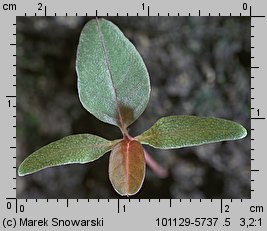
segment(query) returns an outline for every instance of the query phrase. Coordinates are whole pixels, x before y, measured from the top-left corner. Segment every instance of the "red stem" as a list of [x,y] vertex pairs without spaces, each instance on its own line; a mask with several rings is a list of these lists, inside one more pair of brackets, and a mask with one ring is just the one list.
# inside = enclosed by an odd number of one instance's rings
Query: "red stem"
[[145,160],[148,165],[158,177],[162,178],[166,178],[168,175],[168,171],[159,165],[148,153],[144,148]]

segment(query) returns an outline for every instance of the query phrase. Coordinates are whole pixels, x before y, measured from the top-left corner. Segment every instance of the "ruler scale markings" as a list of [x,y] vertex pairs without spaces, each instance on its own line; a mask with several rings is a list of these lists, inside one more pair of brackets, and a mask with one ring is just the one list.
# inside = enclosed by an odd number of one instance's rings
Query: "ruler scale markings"
[[[16,213],[18,213],[18,199],[14,198],[6,198],[9,199],[14,199],[16,204]],[[266,16],[251,16],[251,5],[250,8],[250,14],[251,18],[263,18]],[[253,117],[250,119],[261,120],[265,120],[265,118],[263,117]],[[223,199],[219,200],[221,201],[221,213],[223,213]],[[118,199],[118,213],[120,213],[120,199]],[[254,172],[259,171],[258,169],[253,169],[250,171]],[[169,202],[170,208],[172,204],[172,199],[170,199]],[[149,16],[149,6],[146,8],[148,9],[148,13],[147,13]],[[260,67],[251,67],[251,69],[258,68]],[[68,198],[67,200],[67,208],[68,206]],[[200,15],[200,9],[199,11],[199,17]],[[254,191],[254,189],[251,189],[251,191]],[[17,148],[15,147],[9,147],[12,148]],[[96,12],[96,17],[97,15],[97,10]],[[46,10],[46,6],[45,5],[45,10]],[[45,12],[45,17],[46,15],[46,11]],[[25,16],[27,15],[25,12]],[[252,49],[255,47],[251,47]],[[37,200],[36,198],[36,202],[37,204]],[[99,199],[97,199],[98,201],[99,203]],[[139,201],[140,202],[141,202],[140,198]],[[181,198],[180,201],[181,202],[182,202]],[[191,202],[191,198],[189,201]],[[211,202],[213,202],[212,200],[211,198]],[[78,15],[77,12],[76,15]],[[66,15],[67,17],[67,12]],[[138,12],[137,15],[138,17]],[[169,12],[168,15],[169,17]],[[179,17],[179,12],[178,15]],[[210,12],[209,15],[210,17]],[[241,12],[240,15],[241,17]],[[16,45],[15,43],[14,46]],[[250,149],[253,150],[255,149]],[[255,180],[250,180],[253,181]],[[48,198],[47,201],[48,203]],[[77,201],[78,203],[78,198]],[[130,198],[129,201],[130,203]],[[150,198],[149,201],[150,203]],[[159,201],[160,203],[160,198]],[[201,198],[200,201],[201,203]],[[242,198],[241,201],[242,203]],[[55,14],[56,16],[56,13]],[[108,16],[108,13],[107,14]],[[118,13],[117,14],[118,16]],[[128,16],[128,13],[127,14]],[[159,16],[159,13],[158,14]],[[189,14],[190,16],[190,13]],[[220,16],[220,13],[219,14]],[[231,13],[230,14],[231,16]],[[232,200],[231,201],[232,203]]]
[[15,200],[16,208],[15,212],[17,215],[18,211],[18,199],[16,198]]

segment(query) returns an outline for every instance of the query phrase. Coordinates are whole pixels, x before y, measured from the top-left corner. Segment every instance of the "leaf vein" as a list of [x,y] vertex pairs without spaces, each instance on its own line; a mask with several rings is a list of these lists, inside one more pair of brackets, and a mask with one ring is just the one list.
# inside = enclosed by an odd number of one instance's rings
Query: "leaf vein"
[[114,84],[112,73],[110,68],[109,61],[107,54],[107,52],[104,41],[104,37],[101,31],[98,20],[96,17],[96,26],[100,42],[103,52],[104,61],[108,71],[112,86],[112,88],[114,91],[115,100],[118,114],[120,125],[121,128],[125,127],[124,126],[124,122],[122,117],[121,110],[118,100],[117,95],[117,91]]

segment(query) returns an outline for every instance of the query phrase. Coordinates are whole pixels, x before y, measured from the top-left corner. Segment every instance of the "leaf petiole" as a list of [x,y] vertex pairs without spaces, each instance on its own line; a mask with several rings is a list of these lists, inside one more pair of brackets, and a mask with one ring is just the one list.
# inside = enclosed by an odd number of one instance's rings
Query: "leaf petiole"
[[144,147],[145,160],[147,164],[158,177],[162,178],[166,178],[168,175],[168,170],[167,170],[159,165],[149,154],[145,149]]

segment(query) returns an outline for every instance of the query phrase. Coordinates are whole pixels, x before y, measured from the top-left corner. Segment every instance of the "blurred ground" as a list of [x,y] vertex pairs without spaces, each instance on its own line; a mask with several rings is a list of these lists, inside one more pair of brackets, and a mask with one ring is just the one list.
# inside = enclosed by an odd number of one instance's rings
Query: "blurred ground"
[[[250,17],[111,17],[107,19],[114,22],[136,46],[142,56],[150,74],[152,90],[150,102],[145,112],[130,128],[130,134],[136,135],[147,129],[160,117],[174,114],[183,115],[215,116],[233,120],[242,124],[250,131]],[[100,122],[84,109],[78,99],[76,82],[75,59],[79,36],[82,26],[90,19],[83,17],[17,17],[17,165],[32,152],[46,144],[70,134],[91,133],[111,139],[120,137],[118,129],[113,126]],[[142,189],[134,198],[250,198],[250,134],[243,140],[218,143],[174,150],[159,150],[147,148],[153,157],[169,170],[169,178],[160,179],[148,169]],[[93,163],[82,165],[71,165],[46,169],[35,174],[17,178],[17,198],[118,198],[108,179],[108,153]]]

